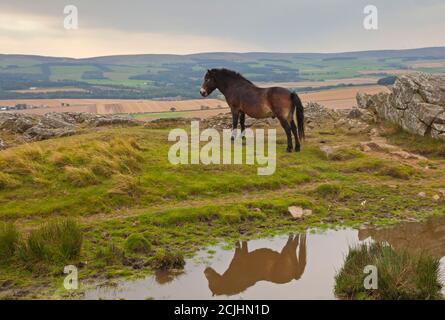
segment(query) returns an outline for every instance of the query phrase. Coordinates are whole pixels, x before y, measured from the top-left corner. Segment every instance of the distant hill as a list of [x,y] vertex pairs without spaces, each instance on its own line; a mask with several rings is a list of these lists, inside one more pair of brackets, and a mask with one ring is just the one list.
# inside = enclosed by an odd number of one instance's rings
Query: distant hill
[[[440,73],[445,72],[445,47],[428,48],[330,53],[274,53],[262,52],[240,53],[223,52],[201,53],[185,55],[159,54],[123,55],[74,59],[74,58],[0,54],[0,99],[37,98],[165,98],[196,98],[205,71],[210,68],[224,67],[236,70],[255,82],[277,82],[322,81],[336,79],[347,79],[361,77],[366,73],[368,77],[385,78],[401,70]],[[30,88],[55,88],[69,88],[65,90],[58,90],[33,92]],[[80,90],[70,91],[73,87]]]

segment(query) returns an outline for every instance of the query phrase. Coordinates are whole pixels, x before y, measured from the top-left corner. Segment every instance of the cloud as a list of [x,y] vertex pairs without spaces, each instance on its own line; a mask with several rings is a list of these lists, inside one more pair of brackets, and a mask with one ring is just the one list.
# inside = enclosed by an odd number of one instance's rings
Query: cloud
[[442,32],[445,28],[445,3],[441,0],[425,0],[421,2],[413,0],[373,0],[379,11],[379,31],[365,31],[362,26],[364,6],[368,4],[368,0],[273,0],[231,0],[219,1],[197,0],[165,0],[161,1],[133,0],[129,2],[111,0],[107,1],[73,0],[69,3],[78,6],[80,30],[67,32],[62,28],[64,3],[54,0],[41,0],[37,2],[22,0],[7,2],[0,0],[0,42],[2,51],[21,53],[35,53],[55,55],[82,56],[105,55],[127,53],[185,53],[207,51],[266,51],[287,52],[320,51],[325,52],[376,49],[434,46],[445,45]]

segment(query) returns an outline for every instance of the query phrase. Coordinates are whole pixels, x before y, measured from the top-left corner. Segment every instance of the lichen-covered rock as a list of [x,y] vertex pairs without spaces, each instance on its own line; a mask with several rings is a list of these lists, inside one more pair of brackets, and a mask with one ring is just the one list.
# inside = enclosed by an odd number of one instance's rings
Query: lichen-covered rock
[[[58,113],[52,112],[41,115],[18,113],[8,113],[0,112],[0,130],[14,135],[19,143],[29,141],[35,141],[44,140],[52,138],[73,135],[79,132],[79,128],[104,126],[109,125],[136,125],[141,123],[129,116],[119,115],[101,115],[89,113],[80,113],[68,112]],[[0,149],[8,147],[3,143],[0,147]]]
[[424,136],[430,136],[434,138],[445,140],[445,76],[420,73],[414,73],[401,76],[397,78],[392,88],[390,93],[380,93],[375,95],[371,95],[360,93],[357,94],[357,104],[361,109],[370,111],[380,118],[388,120],[399,125],[404,129],[412,133]]

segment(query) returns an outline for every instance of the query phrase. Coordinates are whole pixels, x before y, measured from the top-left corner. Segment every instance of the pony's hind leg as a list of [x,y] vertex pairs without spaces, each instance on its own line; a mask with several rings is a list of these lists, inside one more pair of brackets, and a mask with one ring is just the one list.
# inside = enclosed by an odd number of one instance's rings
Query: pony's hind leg
[[291,125],[291,129],[295,139],[295,151],[298,152],[301,150],[300,140],[299,137],[296,124],[294,120],[291,120],[290,125]]
[[286,133],[287,139],[287,143],[288,145],[286,151],[288,152],[292,152],[293,147],[292,140],[292,136],[291,127],[289,123],[286,118],[280,117],[279,116],[279,120],[281,125],[285,131]]
[[232,111],[232,133],[231,140],[234,141],[236,137],[237,133],[236,131],[237,129],[239,116],[239,112],[237,111]]

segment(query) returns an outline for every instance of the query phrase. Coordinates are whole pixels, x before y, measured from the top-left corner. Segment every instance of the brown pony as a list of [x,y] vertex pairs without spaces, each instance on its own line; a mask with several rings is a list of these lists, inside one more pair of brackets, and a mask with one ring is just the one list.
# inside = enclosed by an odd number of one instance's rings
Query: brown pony
[[[292,141],[292,133],[295,138],[295,151],[300,151],[300,139],[304,139],[304,108],[297,94],[281,87],[261,88],[258,87],[238,73],[227,69],[212,69],[207,71],[200,92],[203,97],[207,97],[217,88],[225,97],[227,102],[231,109],[233,124],[233,130],[232,139],[236,138],[235,137],[239,119],[240,121],[242,135],[244,135],[245,125],[245,115],[255,118],[278,118],[287,135],[287,151],[291,152],[293,148]],[[294,113],[296,111],[297,126],[294,120]]]

